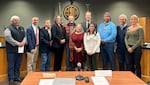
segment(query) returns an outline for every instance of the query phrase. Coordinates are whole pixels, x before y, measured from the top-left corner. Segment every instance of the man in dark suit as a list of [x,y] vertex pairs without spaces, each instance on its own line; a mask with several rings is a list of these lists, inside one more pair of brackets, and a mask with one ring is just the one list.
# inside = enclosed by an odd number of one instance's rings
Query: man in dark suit
[[85,22],[82,23],[82,27],[83,27],[85,33],[88,29],[89,27],[90,22],[91,23],[94,23],[96,26],[97,29],[97,24],[92,21],[91,18],[92,20],[91,12],[89,11],[88,10],[85,14]]
[[38,25],[39,18],[37,17],[33,17],[32,20],[32,25],[28,28],[27,29],[27,48],[26,46],[27,50],[26,48],[27,54],[27,71],[30,72],[36,71],[36,64],[39,51],[39,29],[40,29]]
[[66,31],[62,24],[62,20],[60,16],[56,16],[55,19],[55,23],[53,24],[51,29],[52,33],[52,37],[53,41],[52,45],[54,50],[55,57],[54,64],[54,71],[58,71],[61,70],[61,66],[63,54],[65,44],[68,39],[68,37],[66,35]]
[[[87,32],[88,28],[89,30],[89,25],[90,23],[94,23],[95,25],[95,29],[96,27],[97,28],[97,24],[92,21],[91,18],[92,20],[91,12],[89,11],[88,10],[85,14],[85,22],[82,23],[82,26],[84,30],[84,32]],[[86,59],[86,62],[84,64],[84,70],[88,70],[88,64]],[[84,53],[85,57],[86,55],[86,53]],[[86,58],[87,58],[88,57],[86,57]],[[97,29],[96,29],[96,30],[97,30]]]
[[52,48],[51,47],[52,43],[51,36],[51,26],[50,28],[51,24],[50,20],[45,20],[45,24],[44,27],[40,29],[40,46],[41,60],[41,65],[40,70],[43,71],[50,71],[50,59]]

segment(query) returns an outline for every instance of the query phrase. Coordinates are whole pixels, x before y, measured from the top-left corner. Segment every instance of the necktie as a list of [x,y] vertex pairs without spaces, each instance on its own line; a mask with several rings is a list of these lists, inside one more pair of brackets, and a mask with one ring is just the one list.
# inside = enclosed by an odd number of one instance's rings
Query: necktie
[[61,24],[60,26],[59,24],[59,29],[62,30]]
[[88,27],[89,29],[90,22],[88,22]]
[[37,42],[39,42],[38,37],[38,27],[36,27],[36,45],[40,44]]
[[87,21],[86,28],[89,28],[90,22],[91,21]]

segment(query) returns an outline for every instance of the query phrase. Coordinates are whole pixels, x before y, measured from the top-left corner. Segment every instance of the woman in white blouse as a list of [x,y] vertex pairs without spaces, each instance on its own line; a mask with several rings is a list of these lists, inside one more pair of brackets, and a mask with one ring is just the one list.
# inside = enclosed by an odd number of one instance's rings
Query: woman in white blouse
[[88,65],[88,70],[92,71],[97,69],[98,67],[98,58],[100,50],[100,44],[101,38],[100,40],[100,35],[97,31],[96,29],[97,29],[94,23],[91,23],[89,26],[89,30],[88,28],[87,32],[85,32],[84,37],[84,46],[86,53]]

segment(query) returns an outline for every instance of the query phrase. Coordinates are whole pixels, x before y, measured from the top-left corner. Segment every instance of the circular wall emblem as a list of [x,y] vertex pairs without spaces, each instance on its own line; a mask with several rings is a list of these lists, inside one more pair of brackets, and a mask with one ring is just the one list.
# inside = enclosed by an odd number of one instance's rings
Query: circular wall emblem
[[79,9],[74,5],[69,5],[65,7],[63,13],[64,17],[68,20],[68,17],[71,16],[69,15],[74,16],[75,20],[79,17]]

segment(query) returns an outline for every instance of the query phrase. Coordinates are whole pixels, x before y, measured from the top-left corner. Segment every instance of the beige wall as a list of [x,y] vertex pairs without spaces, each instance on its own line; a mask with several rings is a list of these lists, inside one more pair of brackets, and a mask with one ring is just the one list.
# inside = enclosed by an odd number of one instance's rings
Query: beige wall
[[[4,25],[9,25],[10,23],[9,18],[10,20],[10,16],[15,15],[17,15],[21,17],[21,25],[25,27],[26,29],[31,23],[31,18],[34,16],[38,16],[40,19],[39,25],[42,27],[45,19],[51,19],[53,22],[54,16],[58,14],[58,2],[61,2],[61,12],[63,11],[64,7],[70,4],[69,0],[2,0],[0,4],[0,36],[3,36],[3,29]],[[83,22],[84,20],[84,14],[86,10],[86,5],[84,4],[90,3],[90,11],[92,11],[93,20],[98,24],[102,22],[103,20],[103,13],[107,11],[111,13],[111,17],[113,22],[118,23],[118,16],[123,13],[127,15],[128,17],[132,15],[133,14],[135,14],[141,17],[146,17],[150,16],[150,6],[148,2],[148,0],[109,0],[75,0],[77,1],[73,4],[79,7],[80,13],[80,15],[76,22],[79,23]],[[66,22],[66,21],[63,17],[64,22]]]

